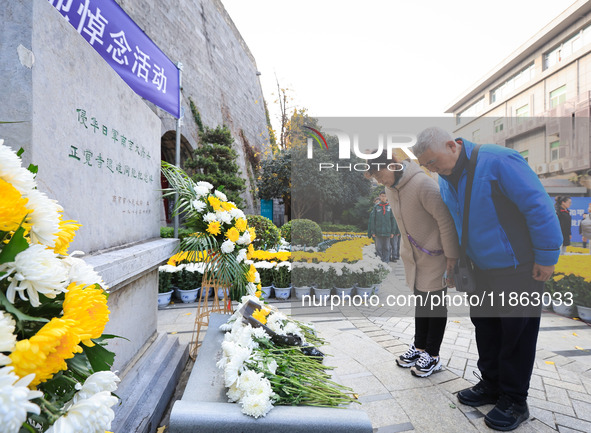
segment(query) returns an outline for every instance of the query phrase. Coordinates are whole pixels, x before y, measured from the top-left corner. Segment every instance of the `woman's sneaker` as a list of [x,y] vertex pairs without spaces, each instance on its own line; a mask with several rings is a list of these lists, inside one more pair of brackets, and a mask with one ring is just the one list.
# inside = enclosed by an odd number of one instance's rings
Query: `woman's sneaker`
[[435,357],[431,357],[427,352],[422,352],[419,359],[416,361],[415,365],[411,370],[412,375],[419,377],[425,377],[430,376],[433,372],[441,369],[441,361],[439,356]]
[[409,368],[414,366],[420,357],[423,352],[420,351],[415,348],[414,344],[412,344],[407,351],[396,359],[396,362],[399,367],[405,368]]

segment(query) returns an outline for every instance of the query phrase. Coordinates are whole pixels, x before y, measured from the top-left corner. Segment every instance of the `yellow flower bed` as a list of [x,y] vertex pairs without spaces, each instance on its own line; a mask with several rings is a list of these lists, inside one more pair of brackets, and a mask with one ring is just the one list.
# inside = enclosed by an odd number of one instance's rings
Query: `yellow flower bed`
[[323,238],[324,240],[335,239],[347,239],[362,238],[367,237],[367,233],[342,232],[323,232]]
[[[252,250],[249,244],[249,259],[256,261],[274,261],[278,262],[289,261],[292,253],[288,251],[282,251],[274,253],[262,250]],[[184,262],[199,262],[204,261],[207,257],[206,251],[202,251],[199,253],[193,252],[181,251],[170,258],[167,263],[169,265],[176,266]]]
[[[555,268],[555,273],[561,273],[567,275],[574,274],[574,275],[583,277],[587,282],[591,282],[591,255],[561,255]],[[557,280],[556,276],[554,279]]]
[[279,262],[286,261],[290,260],[292,253],[288,251],[282,251],[274,253],[262,250],[255,250],[252,255],[251,259],[257,261],[275,261]]
[[589,254],[589,249],[587,248],[575,247],[571,246],[567,246],[566,251],[570,253],[583,254]]
[[354,262],[362,260],[362,248],[372,243],[373,241],[366,237],[340,242],[328,248],[325,252],[309,252],[297,251],[292,253],[293,262],[306,262],[310,263],[317,262],[338,263],[343,262]]

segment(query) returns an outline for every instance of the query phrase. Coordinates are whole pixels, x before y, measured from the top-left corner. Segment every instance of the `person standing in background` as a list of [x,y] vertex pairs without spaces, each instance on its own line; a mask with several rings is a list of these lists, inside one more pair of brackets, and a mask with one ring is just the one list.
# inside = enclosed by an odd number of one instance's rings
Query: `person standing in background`
[[555,200],[555,204],[556,212],[558,217],[563,238],[563,241],[561,249],[561,254],[566,254],[566,247],[570,245],[571,237],[572,237],[571,232],[572,218],[569,210],[572,201],[570,197],[558,196]]
[[398,228],[391,208],[387,201],[385,192],[381,192],[379,196],[380,201],[373,208],[370,214],[368,226],[368,237],[373,239],[376,244],[377,253],[381,260],[387,264],[390,260],[390,239],[394,237],[398,232]]

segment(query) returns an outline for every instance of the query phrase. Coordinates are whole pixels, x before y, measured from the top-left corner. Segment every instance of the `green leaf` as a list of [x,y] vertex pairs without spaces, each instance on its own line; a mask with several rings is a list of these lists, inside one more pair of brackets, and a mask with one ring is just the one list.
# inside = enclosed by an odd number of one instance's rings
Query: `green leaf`
[[32,173],[35,174],[39,173],[38,172],[38,166],[33,164],[30,164],[27,169]]
[[[24,152],[24,148],[21,147],[17,152],[17,156],[20,157]],[[4,122],[0,122],[1,123],[6,123]]]
[[14,315],[20,321],[50,322],[49,320],[44,318],[38,317],[34,317],[26,314],[21,311],[8,301],[4,293],[0,292],[0,305],[4,306],[5,310],[10,313]]
[[19,227],[14,234],[9,242],[0,252],[0,263],[5,263],[14,261],[17,254],[23,251],[28,248],[28,243],[24,236],[25,231],[23,227]]
[[[78,353],[72,358],[66,361],[70,370],[74,376],[78,381],[83,382],[91,375],[95,372],[87,357],[85,352],[81,353]],[[86,348],[85,346],[82,347]]]
[[115,354],[99,344],[94,345],[96,346],[91,347],[83,346],[84,353],[87,355],[88,360],[95,371],[103,371],[110,370],[113,364],[114,360]]

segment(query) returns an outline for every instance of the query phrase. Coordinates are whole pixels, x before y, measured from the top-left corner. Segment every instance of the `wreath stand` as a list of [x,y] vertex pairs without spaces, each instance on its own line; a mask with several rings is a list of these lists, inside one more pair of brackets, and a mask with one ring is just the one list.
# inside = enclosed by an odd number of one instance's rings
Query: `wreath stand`
[[[207,271],[203,277],[198,303],[191,342],[189,343],[190,356],[193,361],[197,358],[197,352],[201,344],[199,338],[202,327],[207,327],[209,324],[209,318],[212,313],[217,313],[228,314],[232,313],[231,302],[229,294],[229,286],[216,279]],[[218,289],[222,289],[223,295],[222,299],[218,298]],[[210,299],[209,294],[213,288],[213,299]]]

